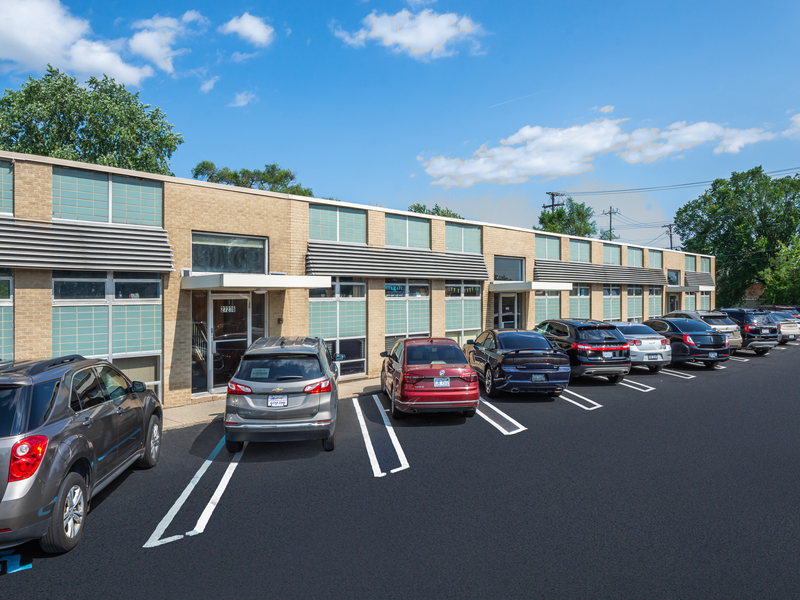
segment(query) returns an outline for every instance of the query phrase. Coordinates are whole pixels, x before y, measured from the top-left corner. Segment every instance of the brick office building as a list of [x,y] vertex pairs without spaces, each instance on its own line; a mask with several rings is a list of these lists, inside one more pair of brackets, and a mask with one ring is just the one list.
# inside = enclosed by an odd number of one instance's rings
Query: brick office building
[[240,188],[48,158],[0,151],[0,359],[43,358],[73,353],[109,359],[133,377],[156,387],[168,407],[200,401],[223,389],[246,345],[261,335],[319,335],[347,359],[340,365],[342,377],[376,376],[381,368],[379,353],[404,336],[448,336],[463,342],[490,326],[531,328],[544,318],[567,317],[638,321],[676,309],[714,308],[714,257],[532,231],[522,228],[421,215],[414,213]]

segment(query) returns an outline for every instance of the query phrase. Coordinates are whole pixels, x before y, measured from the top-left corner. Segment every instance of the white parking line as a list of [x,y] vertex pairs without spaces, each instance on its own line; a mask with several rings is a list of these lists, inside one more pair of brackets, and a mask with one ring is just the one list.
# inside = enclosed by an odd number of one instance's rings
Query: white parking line
[[249,442],[244,442],[242,449],[235,453],[214,493],[212,497],[199,518],[194,528],[185,534],[188,536],[193,536],[203,533],[208,522],[220,500]]
[[787,342],[787,344],[792,346],[796,346],[800,345],[800,344],[799,344],[795,342]]
[[751,360],[748,358],[744,358],[736,356],[730,356],[730,360],[740,362],[747,362]]
[[400,461],[401,466],[390,471],[390,473],[394,473],[409,468],[409,464],[396,436],[393,428],[389,421],[389,420],[377,395],[373,395],[373,398],[381,415],[393,445]]
[[626,378],[625,380],[618,382],[618,385],[622,385],[641,392],[650,392],[656,389],[640,382],[632,380]]
[[692,379],[697,376],[677,371],[670,370],[665,368],[661,372],[669,375],[683,379]]
[[728,367],[720,365],[717,365],[713,368],[718,369],[725,369]]
[[[496,428],[505,435],[513,435],[528,429],[505,413],[500,410],[490,403],[482,398],[480,398],[480,403],[477,411],[477,414]],[[487,405],[509,422],[515,425],[518,429],[508,431],[499,424],[490,418],[479,409],[481,404]]]
[[561,396],[562,399],[574,404],[587,411],[595,410],[602,407],[602,405],[572,391],[567,389],[564,392],[576,397],[594,406],[587,407],[567,397]]
[[182,534],[163,539],[160,539],[195,487],[201,478],[207,470],[218,454],[225,442],[225,437],[223,436],[220,441],[198,470],[190,482],[176,501],[159,524],[143,547],[146,548],[154,547],[184,538]]
[[365,443],[366,448],[372,469],[375,477],[382,477],[387,474],[381,471],[371,441],[369,433],[367,430],[364,418],[357,397],[353,399],[354,406]]
[[787,349],[783,346],[779,346],[774,348],[777,350],[785,350]]

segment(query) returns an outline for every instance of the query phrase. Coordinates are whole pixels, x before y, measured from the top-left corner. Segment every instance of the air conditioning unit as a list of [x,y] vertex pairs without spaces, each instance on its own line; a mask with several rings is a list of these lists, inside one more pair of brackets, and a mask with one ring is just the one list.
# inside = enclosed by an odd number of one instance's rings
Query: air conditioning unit
[[191,275],[191,269],[189,268],[182,268],[181,271],[181,276],[184,277],[190,277]]

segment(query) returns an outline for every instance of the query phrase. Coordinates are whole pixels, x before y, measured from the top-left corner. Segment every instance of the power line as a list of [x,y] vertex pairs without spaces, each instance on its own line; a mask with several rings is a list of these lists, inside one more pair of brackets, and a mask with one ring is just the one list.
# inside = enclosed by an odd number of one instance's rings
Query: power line
[[601,216],[609,216],[609,235],[608,240],[614,240],[613,227],[613,215],[617,214],[617,215],[621,214],[619,209],[615,209],[611,205],[608,212],[604,211],[601,214]]
[[671,223],[670,224],[664,225],[661,227],[668,228],[668,233],[670,241],[670,248],[672,251],[673,247],[673,229],[674,225],[675,224]]
[[546,194],[550,196],[552,202],[548,205],[543,203],[543,208],[545,209],[549,208],[553,213],[557,207],[565,206],[563,202],[556,203],[555,200],[556,197],[562,197],[567,195],[561,192],[546,192]]

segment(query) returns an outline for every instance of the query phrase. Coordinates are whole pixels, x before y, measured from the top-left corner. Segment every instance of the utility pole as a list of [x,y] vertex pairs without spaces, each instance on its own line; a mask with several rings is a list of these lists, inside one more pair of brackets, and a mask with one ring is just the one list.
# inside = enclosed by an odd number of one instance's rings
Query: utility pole
[[604,211],[601,214],[601,216],[609,216],[609,240],[614,240],[613,233],[613,215],[620,214],[620,209],[615,209],[610,205],[608,212]]
[[670,250],[674,249],[673,248],[673,232],[672,228],[674,227],[674,224],[669,224],[667,225],[663,225],[662,228],[668,228],[668,233],[670,240]]
[[551,214],[558,207],[564,206],[563,202],[556,203],[555,200],[556,197],[563,197],[567,195],[565,193],[557,192],[546,192],[546,194],[550,196],[551,200],[551,204],[543,204],[543,209],[551,209]]

